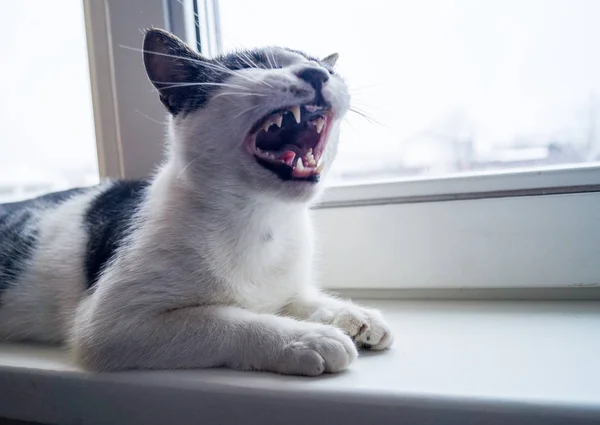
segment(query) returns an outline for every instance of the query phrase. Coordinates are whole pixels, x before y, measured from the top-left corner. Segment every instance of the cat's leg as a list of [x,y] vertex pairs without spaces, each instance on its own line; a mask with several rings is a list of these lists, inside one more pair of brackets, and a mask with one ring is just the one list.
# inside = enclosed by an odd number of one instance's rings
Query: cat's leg
[[289,318],[263,314],[257,314],[235,307],[190,307],[157,314],[137,315],[133,313],[95,311],[89,303],[81,308],[74,329],[72,340],[72,348],[79,363],[92,370],[203,368],[222,366],[242,370],[262,370],[287,374],[316,376],[324,372],[338,372],[346,368],[358,355],[351,339],[335,327],[313,323],[302,322]]
[[388,348],[394,341],[389,327],[379,311],[357,305],[350,301],[336,298],[315,290],[298,296],[284,309],[284,313],[292,316],[301,320],[331,325],[341,329],[355,341],[358,346],[376,350],[382,350]]

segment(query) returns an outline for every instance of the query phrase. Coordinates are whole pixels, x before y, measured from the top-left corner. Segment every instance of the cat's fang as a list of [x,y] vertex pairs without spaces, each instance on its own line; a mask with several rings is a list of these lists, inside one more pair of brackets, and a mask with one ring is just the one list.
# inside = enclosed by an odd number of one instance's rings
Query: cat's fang
[[300,106],[297,105],[289,109],[289,110],[293,115],[295,119],[296,123],[298,123],[298,125],[301,121],[301,113]]
[[322,118],[318,118],[315,122],[316,131],[320,134],[324,126],[325,122],[326,121]]
[[262,127],[263,132],[264,131],[268,131],[270,127],[274,124],[278,127],[280,128],[282,124],[283,118],[282,114],[277,113],[272,115],[268,117]]
[[302,172],[304,171],[304,167],[303,162],[301,157],[299,157],[296,165],[296,169],[298,172]]
[[316,163],[311,151],[313,150],[311,149],[309,149],[305,155],[304,157],[308,166],[312,167],[316,166]]

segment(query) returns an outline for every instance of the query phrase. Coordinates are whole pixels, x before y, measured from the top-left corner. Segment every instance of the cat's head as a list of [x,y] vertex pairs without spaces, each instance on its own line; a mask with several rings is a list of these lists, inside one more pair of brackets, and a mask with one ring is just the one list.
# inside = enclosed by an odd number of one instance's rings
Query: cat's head
[[282,199],[306,201],[311,199],[320,189],[322,177],[326,174],[336,154],[340,122],[349,108],[349,93],[346,85],[333,69],[338,55],[317,59],[293,50],[275,47],[236,52],[211,59],[205,58],[188,47],[176,37],[162,30],[152,29],[147,32],[144,41],[144,62],[148,76],[159,93],[160,99],[172,117],[169,130],[172,143],[172,154],[181,168],[182,175],[191,182],[221,182],[225,190],[242,190]]

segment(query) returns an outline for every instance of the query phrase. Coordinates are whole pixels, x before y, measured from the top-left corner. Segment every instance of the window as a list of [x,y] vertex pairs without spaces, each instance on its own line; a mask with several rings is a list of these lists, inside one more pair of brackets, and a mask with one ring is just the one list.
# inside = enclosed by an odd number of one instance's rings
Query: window
[[[590,52],[599,31],[593,20],[600,10],[595,0],[459,1],[307,1],[299,7],[269,0],[246,2],[239,0],[107,0],[103,2],[85,1],[97,134],[101,175],[134,177],[146,175],[161,158],[165,115],[150,84],[146,81],[139,53],[142,37],[140,30],[152,26],[169,29],[209,55],[237,47],[271,44],[288,45],[321,55],[340,52],[339,69],[353,89],[357,113],[350,114],[344,131],[336,174],[315,213],[322,280],[327,288],[360,290],[469,289],[568,289],[600,286],[600,219],[600,175],[597,95],[600,89],[600,63]],[[282,19],[289,7],[295,19]]]
[[3,59],[3,65],[0,69],[1,94],[0,103],[0,202],[14,201],[69,187],[90,185],[98,181],[98,176],[93,118],[82,3],[66,0],[48,2],[6,2],[2,6],[1,30],[3,34],[3,41],[0,45],[0,55]]
[[222,50],[277,43],[324,56],[334,51],[340,52],[339,71],[348,81],[353,94],[355,112],[349,113],[343,131],[336,171],[337,183],[354,183],[397,179],[415,176],[444,176],[458,173],[593,163],[600,164],[600,60],[591,53],[600,34],[596,19],[600,12],[600,3],[593,0],[513,0],[403,1],[365,0],[333,1],[307,0],[294,10],[294,19],[281,19],[283,5],[276,0],[230,0],[218,2]]

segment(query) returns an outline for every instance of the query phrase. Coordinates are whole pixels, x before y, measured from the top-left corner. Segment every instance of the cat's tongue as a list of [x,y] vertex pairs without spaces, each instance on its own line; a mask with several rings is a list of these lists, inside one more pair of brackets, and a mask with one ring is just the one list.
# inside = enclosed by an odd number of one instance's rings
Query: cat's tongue
[[293,163],[296,156],[296,155],[295,151],[287,150],[282,154],[281,159],[285,164],[291,167],[293,167]]
[[283,152],[279,159],[285,164],[293,168],[292,174],[297,177],[305,177],[315,173],[317,170],[317,161],[313,154],[312,147],[307,150],[302,150],[294,146],[285,145]]

